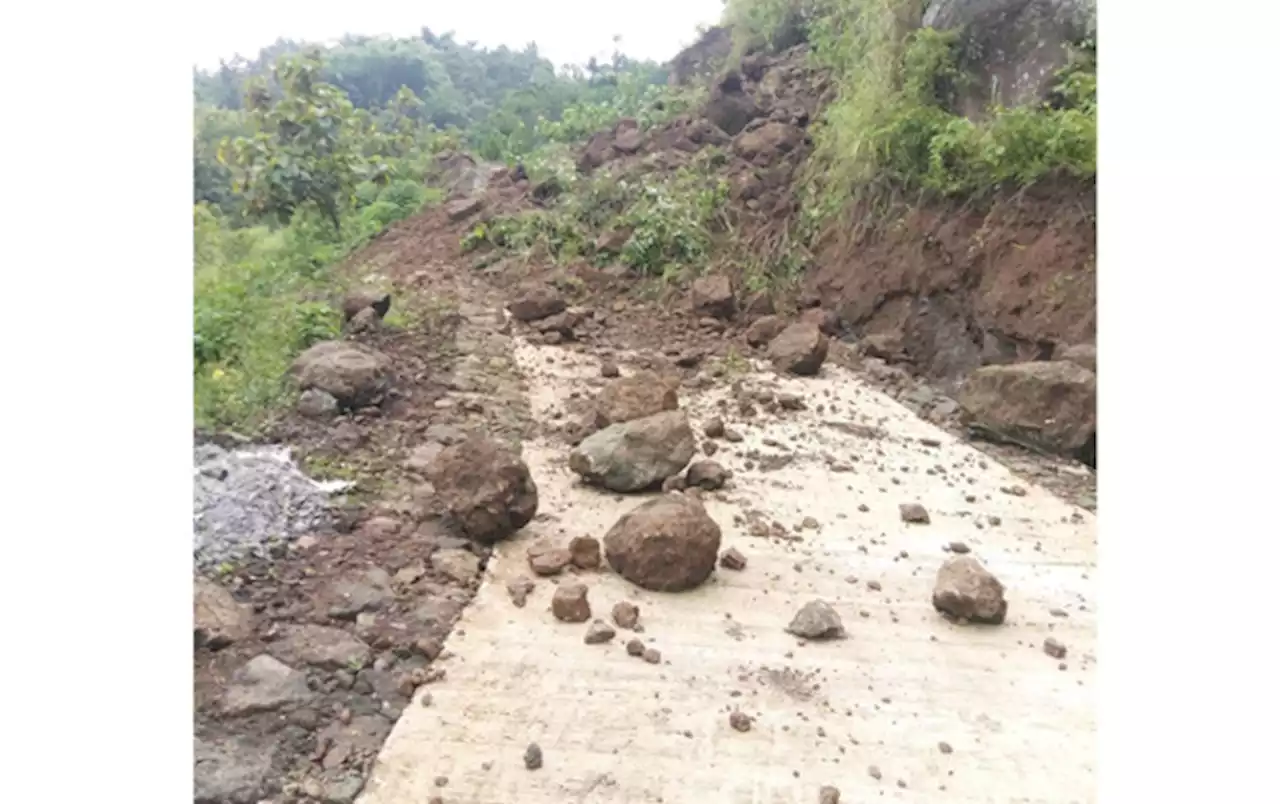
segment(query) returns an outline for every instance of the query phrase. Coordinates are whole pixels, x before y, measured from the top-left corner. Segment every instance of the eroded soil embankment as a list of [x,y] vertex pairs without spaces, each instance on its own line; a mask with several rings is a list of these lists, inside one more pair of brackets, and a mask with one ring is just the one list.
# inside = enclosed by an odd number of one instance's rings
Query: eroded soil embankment
[[861,336],[875,335],[882,349],[900,350],[913,366],[938,380],[955,381],[981,364],[1045,358],[1055,347],[1096,341],[1096,197],[1093,182],[1047,185],[979,204],[922,204],[890,215],[879,214],[871,225],[853,223],[833,232],[817,250],[814,269],[805,280],[806,292],[839,313],[845,325]]

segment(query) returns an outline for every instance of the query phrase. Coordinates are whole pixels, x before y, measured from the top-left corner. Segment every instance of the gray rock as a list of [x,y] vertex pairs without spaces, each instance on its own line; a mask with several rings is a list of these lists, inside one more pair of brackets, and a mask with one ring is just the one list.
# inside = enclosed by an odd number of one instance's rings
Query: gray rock
[[337,399],[332,395],[316,388],[311,388],[301,392],[296,407],[299,413],[310,418],[322,419],[330,418],[338,413],[339,407]]
[[804,605],[795,615],[786,629],[789,633],[803,638],[816,640],[841,637],[845,633],[841,619],[834,609],[826,601],[814,600]]
[[363,612],[378,611],[395,599],[391,577],[386,571],[375,566],[353,576],[342,578],[334,584],[332,601],[329,608],[329,616],[339,619],[351,620]]
[[1072,362],[1064,360],[985,366],[975,371],[966,378],[958,394],[958,400],[969,422],[984,426],[1001,435],[1017,441],[1025,441],[1051,452],[1074,456],[1086,449],[1096,436],[1096,374]]
[[385,394],[391,384],[391,363],[385,355],[349,341],[327,341],[313,345],[296,358],[289,371],[301,390],[316,389],[326,392],[334,397],[341,408],[359,408],[377,403]]
[[327,804],[349,804],[354,801],[364,787],[364,780],[359,773],[349,773],[336,780],[329,782],[324,785],[323,801]]
[[340,629],[314,625],[288,626],[281,638],[269,646],[269,652],[283,661],[295,665],[310,665],[332,670],[350,669],[361,667],[371,659],[371,650],[367,645],[355,637]]
[[768,345],[768,356],[777,371],[802,376],[812,376],[818,373],[828,354],[828,340],[814,324],[806,322],[791,324],[775,337]]
[[446,549],[436,551],[431,557],[431,564],[434,569],[460,584],[470,584],[480,574],[480,560],[478,556],[466,549]]
[[272,763],[273,750],[268,747],[249,742],[241,738],[227,737],[216,739],[203,739],[196,737],[194,741],[194,804],[257,804],[262,796]]
[[680,411],[668,411],[611,426],[587,436],[570,455],[570,468],[589,482],[619,492],[636,492],[659,486],[665,479],[682,471],[697,451],[695,438],[686,415]]
[[194,583],[194,640],[197,648],[204,647],[216,650],[249,637],[252,633],[252,613],[248,607],[236,601],[227,589],[205,578],[197,577]]
[[1004,595],[1004,585],[972,555],[961,555],[947,559],[940,568],[936,578],[932,598],[933,607],[941,613],[962,620],[995,625],[1003,623],[1007,613],[1008,605]]
[[255,657],[234,673],[222,699],[222,709],[230,715],[244,715],[272,710],[287,706],[304,704],[315,695],[308,687],[305,675],[272,657],[264,654]]

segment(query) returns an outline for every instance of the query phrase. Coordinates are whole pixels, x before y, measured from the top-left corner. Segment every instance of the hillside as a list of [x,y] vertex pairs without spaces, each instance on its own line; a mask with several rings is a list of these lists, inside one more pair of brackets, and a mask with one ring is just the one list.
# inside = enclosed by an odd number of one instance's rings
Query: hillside
[[979,799],[994,788],[1027,800],[1084,800],[1092,794],[1094,648],[1096,80],[1092,5],[1085,0],[728,0],[724,20],[665,66],[615,59],[577,71],[556,70],[536,52],[486,51],[429,32],[411,40],[348,40],[327,50],[290,42],[195,80],[195,798],[196,802],[840,801],[909,791],[916,801]]

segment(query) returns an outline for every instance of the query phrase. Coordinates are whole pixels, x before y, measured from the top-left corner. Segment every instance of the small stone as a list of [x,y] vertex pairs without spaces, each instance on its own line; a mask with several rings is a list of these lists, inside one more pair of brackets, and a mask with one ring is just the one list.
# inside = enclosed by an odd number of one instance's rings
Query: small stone
[[735,571],[740,571],[746,568],[747,563],[747,559],[740,551],[735,548],[731,548],[722,553],[720,560],[720,564],[723,568]]
[[545,545],[535,545],[528,550],[527,554],[529,566],[534,573],[540,576],[547,577],[559,574],[573,562],[573,555],[569,549],[552,547]]
[[645,652],[645,647],[642,641],[636,637],[627,642],[625,647],[628,655],[639,657],[643,656]]
[[796,614],[786,630],[793,635],[808,639],[826,639],[844,636],[844,629],[840,617],[826,601],[814,600],[804,605]]
[[598,619],[592,622],[587,631],[584,637],[584,644],[601,644],[612,640],[616,635],[615,629],[603,621]]
[[612,612],[612,620],[620,627],[629,630],[635,630],[640,614],[640,610],[636,604],[627,601],[623,601],[614,605]]
[[710,460],[695,461],[688,469],[685,479],[685,484],[689,487],[698,487],[708,491],[718,490],[724,486],[729,477],[729,472],[718,462]]
[[938,747],[941,753],[946,754],[951,754],[953,750],[952,746],[948,743],[944,741],[938,743]]
[[719,438],[724,436],[726,432],[725,424],[721,418],[714,418],[705,423],[703,429],[704,435],[709,438]]
[[620,376],[620,370],[616,363],[610,361],[606,361],[601,364],[600,374],[603,378],[616,378]]
[[532,579],[524,576],[520,576],[507,583],[507,590],[513,604],[518,608],[523,608],[526,604],[528,597],[534,589],[536,584]]
[[733,711],[729,717],[729,723],[731,727],[737,731],[742,732],[750,731],[752,724],[752,719],[744,713],[739,711]]
[[433,569],[454,581],[464,586],[469,584],[480,574],[480,558],[468,550],[460,548],[451,548],[436,551],[431,557],[431,565]]
[[739,431],[726,429],[724,433],[724,438],[731,443],[736,443],[744,441],[744,436]]
[[534,743],[530,743],[525,750],[523,759],[526,769],[531,770],[535,770],[540,769],[543,765],[543,757],[542,750],[538,744]]
[[580,569],[589,570],[599,569],[602,561],[600,542],[596,538],[587,536],[577,536],[570,541],[569,548],[572,564]]
[[819,804],[839,804],[840,798],[840,793],[839,789],[828,785],[821,788],[819,792]]
[[953,541],[948,544],[949,551],[956,554],[966,554],[970,552],[970,547],[965,542],[959,541]]
[[661,662],[661,654],[659,650],[655,648],[649,647],[643,651],[642,657],[645,662],[652,664],[657,664]]
[[900,517],[902,521],[906,523],[925,524],[930,524],[930,516],[926,508],[919,503],[912,502],[899,504]]
[[874,779],[878,781],[882,779],[882,774],[879,768],[875,765],[871,765],[868,769],[868,774]]
[[1067,646],[1055,638],[1050,637],[1045,639],[1043,646],[1044,652],[1051,657],[1057,659],[1061,659],[1065,657],[1067,653]]
[[955,556],[946,560],[938,571],[932,597],[933,606],[939,612],[960,620],[991,624],[1002,624],[1008,609],[1003,584],[973,556]]
[[816,530],[820,528],[820,524],[818,520],[811,516],[805,516],[801,523],[802,529]]
[[573,623],[585,622],[591,618],[591,612],[587,597],[588,589],[584,584],[576,582],[570,582],[559,585],[552,598],[551,609],[554,616],[562,622]]

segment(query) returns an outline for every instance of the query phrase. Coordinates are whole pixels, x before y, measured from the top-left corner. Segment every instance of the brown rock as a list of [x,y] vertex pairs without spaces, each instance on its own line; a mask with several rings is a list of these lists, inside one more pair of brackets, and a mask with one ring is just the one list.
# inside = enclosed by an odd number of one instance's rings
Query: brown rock
[[532,579],[522,576],[520,576],[507,583],[507,590],[513,604],[518,608],[522,608],[526,605],[528,597],[532,592],[536,585]]
[[616,635],[615,629],[603,621],[598,619],[592,622],[587,631],[584,637],[584,644],[601,644],[612,640]]
[[841,795],[839,789],[833,786],[828,786],[820,787],[819,796],[819,804],[839,804]]
[[828,350],[827,338],[813,324],[797,323],[789,326],[769,343],[768,355],[776,370],[783,373],[789,373],[801,376],[812,376],[818,373],[827,356]]
[[737,571],[744,570],[747,564],[747,559],[740,551],[735,548],[730,548],[723,553],[720,558],[720,566],[726,569]]
[[238,603],[227,589],[205,578],[197,577],[194,583],[194,640],[196,649],[204,647],[214,651],[250,637],[253,631],[252,612],[248,606]]
[[735,730],[741,732],[749,732],[752,726],[752,719],[743,712],[735,710],[729,715],[729,725]]
[[378,319],[384,318],[391,308],[391,295],[385,291],[365,289],[351,292],[344,297],[341,304],[344,322],[348,322],[367,309],[372,309]]
[[562,312],[567,308],[567,304],[557,291],[547,285],[531,285],[521,289],[516,297],[508,306],[511,315],[518,320],[528,322],[544,319]]
[[936,610],[957,619],[990,624],[1002,624],[1008,610],[1003,584],[974,557],[967,555],[950,557],[942,565],[936,578],[932,598],[933,605]]
[[588,599],[588,589],[584,584],[576,582],[561,583],[554,593],[551,604],[552,613],[560,622],[575,623],[585,622],[591,618],[591,611]]
[[661,653],[657,648],[647,647],[644,651],[641,657],[645,662],[652,664],[659,664],[661,661]]
[[930,516],[926,508],[919,503],[913,502],[908,503],[901,503],[899,506],[900,517],[902,521],[907,523],[926,524],[930,524]]
[[569,550],[571,554],[573,565],[580,569],[589,570],[599,569],[602,560],[599,540],[593,537],[585,536],[577,536],[570,541]]
[[896,332],[880,333],[874,333],[863,336],[859,342],[859,349],[864,355],[892,363],[897,362],[906,362],[908,357],[902,335]]
[[545,577],[559,574],[573,562],[573,556],[571,550],[539,544],[529,548],[527,554],[528,562],[530,567],[535,574]]
[[1053,637],[1049,637],[1044,640],[1043,648],[1044,652],[1049,656],[1056,659],[1063,659],[1067,653],[1067,647],[1061,642]]
[[1096,437],[1096,374],[1072,362],[1063,360],[985,366],[971,373],[960,389],[958,399],[968,420],[988,428],[1004,436],[1027,441],[1048,451],[1075,456],[1087,450]]
[[338,670],[363,667],[373,657],[369,646],[344,630],[316,625],[287,626],[280,639],[270,644],[269,651],[271,655],[289,665],[310,665],[332,670]]
[[621,517],[604,538],[606,558],[613,569],[629,581],[647,590],[675,592],[691,589],[703,583],[714,571],[721,538],[720,528],[698,501],[683,495],[667,494],[643,504]]
[[678,396],[676,388],[651,371],[640,371],[629,376],[614,379],[603,388],[595,402],[596,428],[600,429],[612,424],[628,422],[678,408]]
[[313,345],[296,358],[289,370],[301,390],[317,389],[331,395],[341,408],[357,408],[377,404],[383,397],[391,385],[391,362],[385,355],[349,341],[325,341]]
[[817,640],[834,638],[843,636],[845,632],[840,617],[826,601],[814,600],[804,605],[795,615],[786,629],[788,633],[804,638]]
[[730,319],[736,311],[736,302],[731,282],[727,276],[716,274],[703,276],[694,281],[691,290],[693,312],[698,316],[719,319]]
[[710,491],[722,488],[730,476],[729,472],[718,462],[710,460],[696,461],[689,467],[685,480],[686,486],[697,487]]
[[645,651],[645,647],[643,643],[640,639],[634,638],[627,642],[626,646],[626,651],[628,655],[636,657],[642,657]]
[[508,537],[532,520],[538,508],[538,491],[527,466],[516,453],[498,442],[479,436],[474,436],[442,450],[427,472],[427,477],[434,487],[437,496],[465,534],[479,542],[492,544]]
[[724,436],[725,432],[725,425],[722,419],[717,417],[710,420],[704,425],[703,429],[704,435],[710,438],[719,438]]
[[772,164],[782,156],[794,150],[804,139],[805,134],[803,130],[783,122],[769,121],[743,132],[734,139],[733,150],[744,160],[762,166]]
[[607,378],[616,378],[620,376],[620,370],[616,363],[609,361],[602,362],[600,372],[602,377]]
[[450,221],[455,223],[460,221],[473,215],[483,207],[483,199],[477,197],[472,198],[463,199],[449,203],[446,207],[446,212]]
[[247,715],[305,703],[315,696],[309,688],[305,674],[290,667],[269,655],[259,655],[249,661],[232,675],[222,700],[222,709],[229,715]]
[[475,580],[480,573],[480,558],[468,550],[461,548],[449,548],[436,551],[431,557],[431,565],[433,569],[454,581],[465,586]]
[[626,154],[632,154],[639,151],[643,144],[643,136],[639,129],[633,128],[627,128],[617,133],[613,143],[613,147],[620,152]]
[[820,308],[810,308],[799,315],[799,322],[813,324],[825,335],[834,337],[838,334],[840,324],[838,315],[832,311]]
[[613,621],[620,627],[629,630],[634,630],[637,626],[640,614],[639,607],[635,604],[628,601],[622,601],[614,605],[612,612]]
[[774,315],[767,315],[753,322],[746,332],[745,339],[750,346],[759,347],[767,345],[783,331],[788,326],[782,317]]
[[764,291],[758,291],[748,296],[743,306],[744,312],[752,316],[766,316],[771,315],[775,312],[775,308],[773,300],[770,294]]

